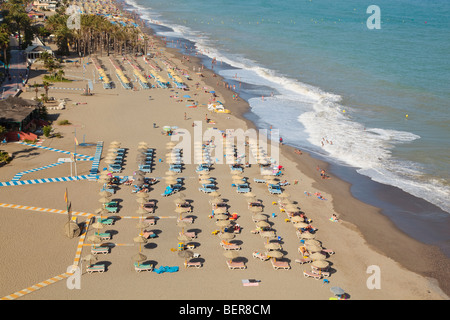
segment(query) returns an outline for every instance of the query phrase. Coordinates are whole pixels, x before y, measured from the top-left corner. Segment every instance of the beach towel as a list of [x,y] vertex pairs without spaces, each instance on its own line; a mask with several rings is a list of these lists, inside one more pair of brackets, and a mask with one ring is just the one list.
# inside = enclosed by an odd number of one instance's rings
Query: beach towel
[[168,267],[170,266],[161,266],[153,271],[159,274],[166,272],[171,273],[176,272],[180,269],[179,268],[178,266]]

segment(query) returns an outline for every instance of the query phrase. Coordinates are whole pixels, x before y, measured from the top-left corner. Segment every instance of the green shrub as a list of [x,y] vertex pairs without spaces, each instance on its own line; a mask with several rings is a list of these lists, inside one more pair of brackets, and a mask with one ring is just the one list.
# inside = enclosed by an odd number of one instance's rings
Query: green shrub
[[71,123],[67,120],[60,120],[59,122],[58,120],[58,125],[70,125]]
[[43,129],[43,133],[45,137],[49,137],[52,130],[52,128],[49,124],[48,126],[44,126]]
[[12,159],[7,152],[4,152],[0,151],[0,163],[9,163]]

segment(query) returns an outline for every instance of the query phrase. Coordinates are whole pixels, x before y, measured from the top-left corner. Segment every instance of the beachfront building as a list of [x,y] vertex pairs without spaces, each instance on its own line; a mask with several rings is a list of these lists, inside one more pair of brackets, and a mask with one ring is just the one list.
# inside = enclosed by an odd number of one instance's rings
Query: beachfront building
[[21,98],[17,97],[9,96],[8,98],[0,101],[0,125],[4,127],[9,131],[21,131],[26,130],[34,119],[38,119],[39,117],[40,102],[35,101]]
[[40,57],[43,52],[47,52],[52,55],[53,55],[53,51],[52,50],[49,46],[45,46],[43,42],[38,38],[37,37],[33,40],[32,44],[25,49],[25,53],[27,58],[27,60],[30,65],[36,61]]
[[50,0],[37,0],[33,1],[33,7],[37,9],[38,10],[55,11],[60,1]]

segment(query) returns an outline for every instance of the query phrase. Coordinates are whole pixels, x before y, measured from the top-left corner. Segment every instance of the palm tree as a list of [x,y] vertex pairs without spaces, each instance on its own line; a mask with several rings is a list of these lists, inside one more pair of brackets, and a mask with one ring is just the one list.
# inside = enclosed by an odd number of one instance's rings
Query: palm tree
[[3,49],[3,61],[5,65],[8,65],[8,60],[7,49],[9,48],[10,42],[10,37],[9,33],[4,26],[3,24],[2,27],[0,29],[0,48]]
[[65,73],[63,69],[59,69],[57,72],[57,77],[61,82],[63,79],[63,75],[64,77]]

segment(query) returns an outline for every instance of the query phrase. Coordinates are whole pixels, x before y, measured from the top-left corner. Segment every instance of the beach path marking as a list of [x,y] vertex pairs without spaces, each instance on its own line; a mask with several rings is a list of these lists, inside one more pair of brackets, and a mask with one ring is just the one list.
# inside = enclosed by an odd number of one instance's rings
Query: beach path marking
[[72,273],[66,272],[64,273],[56,276],[43,281],[39,283],[21,290],[1,298],[1,300],[14,300],[23,296],[31,293],[37,290],[45,287],[51,284],[58,282],[67,278],[74,274]]

